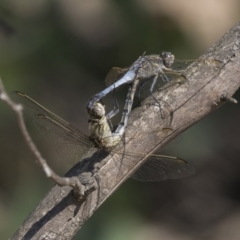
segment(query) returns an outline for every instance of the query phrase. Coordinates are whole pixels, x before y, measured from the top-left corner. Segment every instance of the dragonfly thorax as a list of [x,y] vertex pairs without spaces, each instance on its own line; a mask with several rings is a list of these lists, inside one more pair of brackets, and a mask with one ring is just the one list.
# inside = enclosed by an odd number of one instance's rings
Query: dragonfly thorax
[[119,142],[121,140],[121,136],[118,134],[113,134],[107,121],[106,115],[100,119],[93,116],[91,116],[89,120],[89,133],[90,131],[89,139],[93,141],[97,146],[99,148],[103,148],[107,150],[111,149],[111,148],[116,146]]

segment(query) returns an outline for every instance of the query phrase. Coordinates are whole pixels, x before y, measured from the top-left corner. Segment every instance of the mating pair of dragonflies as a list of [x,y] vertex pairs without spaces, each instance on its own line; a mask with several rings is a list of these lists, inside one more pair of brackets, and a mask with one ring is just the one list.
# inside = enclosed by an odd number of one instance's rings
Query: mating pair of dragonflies
[[[159,55],[144,55],[140,57],[127,69],[114,68],[108,73],[107,77],[108,87],[101,92],[93,96],[89,101],[87,105],[87,109],[90,116],[89,121],[89,127],[90,133],[88,137],[78,129],[48,110],[26,95],[20,92],[14,92],[14,98],[24,106],[24,110],[33,118],[35,125],[40,131],[53,144],[55,149],[61,157],[65,158],[69,163],[76,163],[92,155],[97,151],[103,150],[115,154],[114,148],[124,144],[124,134],[128,123],[128,119],[131,112],[136,91],[143,87],[146,82],[152,81],[149,91],[150,95],[152,95],[153,103],[159,105],[159,113],[164,119],[161,103],[154,96],[153,91],[157,80],[164,82],[168,82],[173,79],[170,76],[184,76],[182,72],[174,69],[174,55],[168,52],[164,52]],[[150,155],[148,160],[131,176],[135,179],[145,181],[158,181],[168,179],[173,179],[188,176],[194,173],[194,169],[184,160],[174,157],[159,155]],[[118,104],[114,97],[114,106],[113,110],[106,114],[105,106],[100,101],[108,94],[124,84],[130,84],[122,116],[120,123],[113,129],[109,124],[109,120],[119,112]],[[128,158],[128,153],[131,157],[135,154],[133,150],[129,153],[124,151],[124,146],[122,152],[117,151],[118,154],[123,154],[124,158]],[[136,153],[136,157],[142,154]],[[189,65],[184,62],[183,65]]]

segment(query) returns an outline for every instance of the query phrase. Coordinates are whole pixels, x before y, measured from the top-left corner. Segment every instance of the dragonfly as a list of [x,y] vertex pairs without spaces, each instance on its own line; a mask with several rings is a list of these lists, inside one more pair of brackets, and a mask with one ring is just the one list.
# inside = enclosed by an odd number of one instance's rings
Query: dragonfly
[[[77,163],[82,160],[93,155],[97,151],[105,150],[111,154],[121,154],[126,159],[129,155],[129,159],[135,155],[139,157],[139,153],[129,152],[131,153],[125,152],[119,153],[119,151],[115,151],[115,147],[119,145],[123,137],[123,131],[112,131],[109,125],[106,113],[105,106],[100,102],[96,102],[91,110],[88,111],[90,116],[89,121],[89,128],[90,132],[89,137],[77,128],[72,125],[47,109],[28,96],[23,93],[17,91],[12,93],[13,98],[19,102],[24,106],[24,111],[28,113],[33,118],[35,126],[45,136],[47,140],[51,142],[59,155],[70,163]],[[196,170],[184,160],[176,157],[167,156],[155,154],[150,156],[149,158],[131,177],[137,180],[144,181],[159,181],[167,179],[174,179],[192,175]]]
[[[129,68],[121,68],[115,67],[111,69],[108,73],[106,77],[105,82],[107,86],[104,90],[97,94],[91,97],[87,104],[87,109],[91,109],[95,103],[104,97],[109,93],[122,86],[125,84],[131,84],[137,81],[138,88],[138,98],[140,103],[140,89],[152,79],[152,82],[149,89],[150,94],[159,107],[162,119],[166,118],[163,110],[159,100],[154,96],[153,91],[156,84],[158,78],[161,77],[163,83],[167,83],[171,80],[174,84],[179,84],[187,82],[187,78],[184,74],[184,70],[192,63],[204,63],[204,65],[213,66],[218,68],[220,61],[214,59],[182,60],[176,60],[174,55],[170,52],[165,51],[160,54],[144,55],[140,56]],[[111,117],[115,116],[119,111],[118,105],[114,105],[114,107],[111,113]],[[126,111],[124,109],[122,117],[122,121],[124,119]],[[136,87],[134,91],[132,88],[132,93],[134,96],[137,88]],[[171,106],[168,106],[170,110],[170,116],[172,115],[172,111]],[[172,81],[174,78],[177,81]]]
[[[160,106],[158,101],[153,94],[153,90],[157,80],[160,75],[164,83],[170,81],[164,73],[167,71],[172,72],[172,69],[170,68],[174,62],[175,56],[170,52],[165,51],[160,54],[144,55],[139,57],[125,72],[122,77],[115,82],[99,93],[91,97],[87,105],[87,110],[91,109],[94,105],[94,103],[98,101],[117,88],[125,84],[130,84],[134,82],[134,81],[138,81],[138,84],[142,83],[143,84],[149,79],[153,78],[153,80],[149,91],[152,96],[159,105]],[[112,76],[108,79],[112,78],[112,79],[118,75],[118,72],[114,73],[112,72]],[[119,109],[116,107],[113,115],[118,113]],[[120,74],[124,72],[124,71],[120,71]]]

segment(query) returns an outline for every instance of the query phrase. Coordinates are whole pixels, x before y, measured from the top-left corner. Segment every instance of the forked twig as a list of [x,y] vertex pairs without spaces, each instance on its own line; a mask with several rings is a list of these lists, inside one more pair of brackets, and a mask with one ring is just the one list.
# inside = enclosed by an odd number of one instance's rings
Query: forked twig
[[36,159],[38,164],[42,167],[42,169],[47,177],[53,180],[57,184],[60,186],[69,186],[73,188],[73,191],[75,195],[79,198],[83,197],[83,196],[85,192],[85,187],[80,181],[77,177],[61,177],[56,174],[48,165],[46,160],[44,159],[39,151],[36,146],[27,130],[23,116],[23,108],[21,104],[17,104],[11,100],[11,99],[5,90],[1,77],[0,80],[0,99],[4,102],[12,109],[15,114],[19,128],[27,145],[32,153],[33,153]]

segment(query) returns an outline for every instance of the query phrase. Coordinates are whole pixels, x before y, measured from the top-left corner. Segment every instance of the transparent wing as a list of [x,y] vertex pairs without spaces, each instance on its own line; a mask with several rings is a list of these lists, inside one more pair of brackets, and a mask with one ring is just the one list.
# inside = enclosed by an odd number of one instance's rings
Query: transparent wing
[[26,95],[20,92],[12,92],[12,97],[18,102],[22,103],[26,112],[34,119],[34,123],[37,128],[48,142],[53,145],[53,146],[60,156],[72,164],[78,163],[81,159],[91,156],[96,150],[93,142],[89,140],[88,136],[87,136],[78,129],[74,127],[70,124],[61,118],[51,112],[42,106]]
[[189,67],[196,65],[196,64],[200,66],[207,66],[210,68],[222,69],[221,68],[222,64],[224,64],[220,61],[215,59],[191,59],[193,60],[185,59],[176,59],[172,65],[171,67],[171,71],[166,71],[164,72],[167,77],[168,77],[170,81],[177,78],[177,83],[181,83],[187,81],[187,79],[185,75],[184,76],[184,71]]
[[139,168],[131,177],[132,178],[136,180],[143,181],[160,181],[168,179],[175,179],[189,176],[195,173],[195,169],[184,160],[175,157],[167,156],[155,155],[151,155],[144,165]]
[[[185,160],[172,156],[168,156],[156,154],[151,154],[146,161],[131,177],[136,180],[143,181],[160,181],[168,179],[175,179],[189,176],[195,173],[195,169],[189,164]],[[129,135],[122,138],[118,145],[112,150],[111,154],[116,165],[118,165],[119,172],[124,172],[129,170],[129,166],[132,166],[134,161],[136,164],[136,159],[141,159],[145,157],[145,155],[139,152],[134,152],[134,148],[132,151],[127,150],[125,146],[129,142],[139,137],[137,131],[133,131],[133,135],[129,136]],[[145,137],[147,135],[151,138],[152,132],[148,131],[144,133]],[[118,156],[115,160],[114,158],[115,153]]]
[[215,67],[215,66],[219,66],[219,68],[222,64],[222,62],[216,59],[207,58],[205,58],[200,59],[176,59],[173,64],[171,68],[175,70],[179,70],[180,71],[185,69],[190,65],[194,63],[198,64],[202,64]]
[[[211,69],[215,69],[217,71],[221,70],[222,62],[212,59],[199,59],[197,60],[175,60],[171,70],[168,71],[164,70],[164,75],[160,75],[158,80],[153,88],[153,92],[156,90],[161,91],[165,89],[177,88],[183,84],[186,84],[186,87],[189,83],[185,73],[185,69],[189,67],[196,65],[194,64],[199,64],[199,66],[206,66]],[[161,117],[169,120],[164,127],[171,127],[171,124],[174,110],[172,108],[167,102],[162,99],[157,99],[150,98],[147,104],[156,104],[161,107]],[[152,78],[141,81],[138,90],[138,102],[142,102],[142,100],[147,98],[150,94],[150,90],[152,86]],[[168,81],[165,80],[168,79]],[[142,103],[145,104],[147,103]]]

